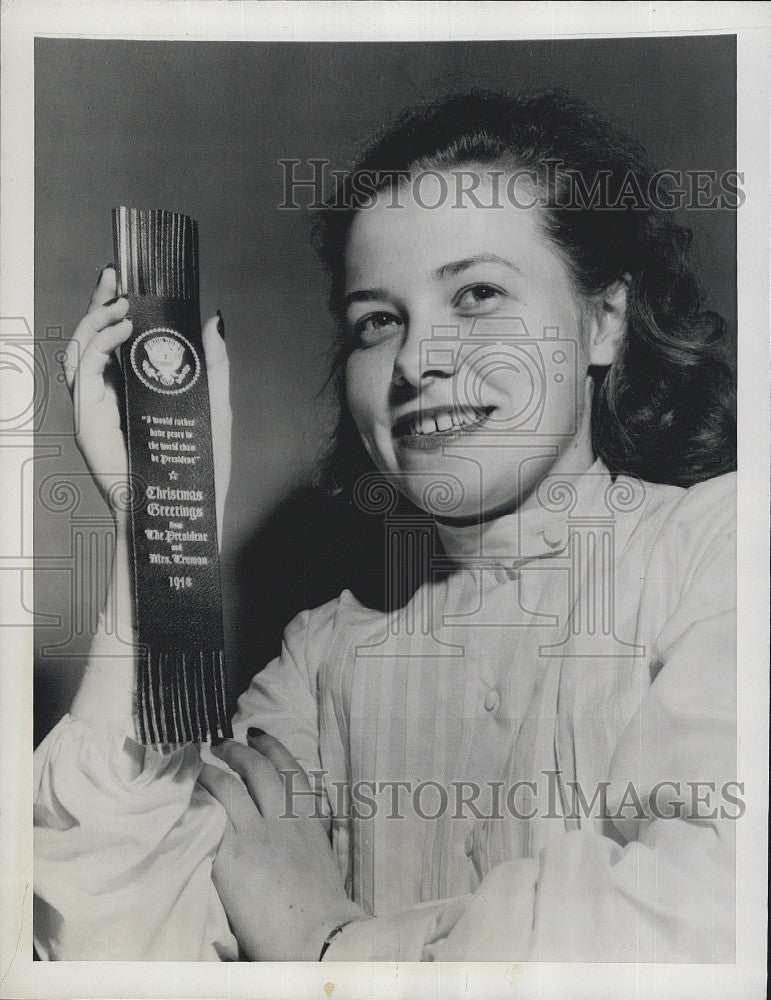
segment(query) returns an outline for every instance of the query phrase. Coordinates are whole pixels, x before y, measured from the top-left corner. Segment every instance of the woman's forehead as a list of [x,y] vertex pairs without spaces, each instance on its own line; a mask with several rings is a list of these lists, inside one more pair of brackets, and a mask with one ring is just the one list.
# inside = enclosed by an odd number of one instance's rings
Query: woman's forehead
[[523,207],[502,199],[497,204],[484,201],[481,186],[476,192],[482,205],[465,199],[459,201],[450,190],[437,184],[431,190],[427,184],[418,190],[403,184],[398,191],[387,190],[380,193],[372,206],[358,210],[350,228],[345,257],[346,284],[357,281],[375,272],[401,270],[412,272],[434,271],[450,262],[485,255],[496,255],[513,263],[521,270],[536,263],[559,260],[544,233],[541,207]]

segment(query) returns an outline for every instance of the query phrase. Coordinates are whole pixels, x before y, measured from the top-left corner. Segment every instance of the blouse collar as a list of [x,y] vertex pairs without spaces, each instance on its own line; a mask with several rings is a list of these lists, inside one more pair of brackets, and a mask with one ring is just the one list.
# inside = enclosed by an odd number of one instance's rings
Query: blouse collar
[[568,519],[607,515],[604,499],[611,482],[610,474],[602,461],[598,460],[583,474],[561,474],[547,477],[539,488],[516,511],[485,522],[459,526],[437,521],[437,528],[446,553],[458,565],[468,568],[501,568],[514,571],[527,562],[560,554],[568,544]]

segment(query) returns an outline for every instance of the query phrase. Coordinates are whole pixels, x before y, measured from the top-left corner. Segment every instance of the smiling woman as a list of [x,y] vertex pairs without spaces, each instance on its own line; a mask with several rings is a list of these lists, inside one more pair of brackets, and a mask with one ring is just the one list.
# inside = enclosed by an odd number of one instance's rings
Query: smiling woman
[[[460,492],[452,508],[458,517],[489,516],[511,510],[523,502],[548,471],[586,471],[593,462],[585,385],[590,364],[609,363],[624,322],[624,295],[616,293],[615,308],[593,313],[603,321],[589,323],[589,308],[574,291],[568,269],[547,238],[537,210],[523,211],[511,205],[499,210],[459,210],[451,203],[425,210],[407,193],[403,208],[394,211],[387,191],[368,211],[360,211],[351,226],[346,255],[345,324],[353,339],[345,377],[350,413],[377,468],[395,478],[400,490],[420,506],[427,474]],[[561,365],[571,385],[557,385],[546,423],[523,425],[523,409],[537,388],[523,360],[530,343],[542,340],[547,329],[572,349],[571,366]],[[559,367],[545,351],[544,385],[553,384]],[[519,482],[524,493],[512,494],[512,482]],[[490,187],[482,166],[482,191]],[[541,460],[533,461],[534,449],[541,451]],[[586,432],[576,438],[577,424]]]
[[[339,187],[317,231],[317,244],[332,279],[331,305],[345,331],[344,292],[352,273],[348,240],[362,240],[364,254],[353,265],[365,269],[372,261],[365,254],[378,225],[366,222],[371,213],[379,214],[397,248],[388,260],[394,268],[419,246],[433,258],[454,239],[458,246],[476,247],[467,260],[440,262],[436,274],[449,280],[458,266],[474,260],[487,270],[457,283],[455,319],[437,293],[427,328],[414,329],[425,318],[413,317],[413,342],[426,349],[430,339],[445,341],[449,330],[505,340],[511,353],[523,338],[538,342],[555,333],[593,366],[591,445],[612,471],[684,486],[732,470],[735,462],[734,384],[725,360],[726,325],[721,317],[703,310],[703,297],[689,260],[691,232],[679,225],[660,193],[663,175],[626,134],[563,92],[515,99],[492,92],[457,96],[405,113],[365,154]],[[335,476],[341,485],[359,471],[358,433],[342,408]],[[414,178],[428,173],[447,180],[437,201],[415,200]],[[337,369],[339,394],[345,395],[345,363],[355,340],[342,337]],[[410,213],[421,218],[417,241],[411,239],[400,219]],[[571,386],[551,380],[552,396],[539,392],[542,405],[561,398],[554,385]],[[524,432],[529,425],[516,416],[508,427]],[[537,426],[540,433],[552,432],[549,416]],[[364,194],[357,179],[364,174],[371,180]],[[581,364],[571,363],[571,375],[585,371]],[[496,323],[470,320],[494,315]],[[463,186],[472,177],[473,197]],[[483,290],[467,288],[474,282],[486,285]],[[566,316],[571,301],[578,315]],[[495,261],[492,246],[503,248]]]
[[[165,756],[133,741],[133,664],[106,629],[98,637],[74,707],[37,750],[36,941],[45,958],[236,958],[239,948],[251,959],[732,962],[734,952],[734,821],[743,809],[735,781],[734,450],[731,379],[721,356],[722,320],[705,311],[687,258],[688,234],[658,205],[623,196],[633,175],[633,192],[650,190],[653,169],[627,137],[563,94],[529,98],[466,93],[408,113],[380,138],[331,196],[317,231],[341,336],[334,369],[342,410],[329,468],[337,489],[390,513],[398,491],[434,517],[441,546],[412,518],[386,520],[389,573],[420,565],[423,586],[387,614],[363,607],[349,591],[289,623],[281,655],[257,675],[239,702],[232,740],[212,748],[219,767],[187,746]],[[104,372],[110,351],[129,336],[125,301],[114,302],[114,272],[106,268],[75,337],[82,359],[68,376],[86,404],[79,444],[96,480],[124,453]],[[214,319],[204,328],[214,424],[228,421],[225,350]],[[118,516],[118,549],[110,597],[131,623],[125,528]],[[578,176],[586,193],[603,177],[607,201],[571,203]]]

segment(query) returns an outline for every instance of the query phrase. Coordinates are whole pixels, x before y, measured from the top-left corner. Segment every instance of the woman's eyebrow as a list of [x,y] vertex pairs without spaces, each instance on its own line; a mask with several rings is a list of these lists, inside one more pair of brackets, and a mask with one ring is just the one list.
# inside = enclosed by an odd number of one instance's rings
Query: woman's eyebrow
[[355,302],[362,302],[381,301],[390,297],[390,293],[385,288],[375,288],[371,289],[366,289],[356,290],[346,295],[341,302],[344,309]]
[[[521,273],[520,268],[512,262],[496,254],[490,253],[481,253],[471,257],[449,262],[438,267],[433,274],[438,279],[455,276],[476,265],[490,263],[501,265],[511,270]],[[363,302],[380,301],[390,298],[390,293],[386,288],[359,289],[348,293],[342,300],[342,308],[346,309],[355,302]]]
[[520,273],[520,269],[512,262],[493,253],[482,253],[471,257],[462,259],[445,264],[436,269],[435,276],[440,279],[455,276],[472,267],[479,264],[492,263],[501,265]]

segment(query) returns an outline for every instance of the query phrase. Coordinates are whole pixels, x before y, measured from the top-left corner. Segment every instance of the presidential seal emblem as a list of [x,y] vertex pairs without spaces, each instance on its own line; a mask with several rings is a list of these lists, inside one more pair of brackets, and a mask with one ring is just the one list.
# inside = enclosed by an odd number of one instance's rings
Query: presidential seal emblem
[[178,394],[186,392],[197,382],[201,368],[199,357],[192,344],[183,336],[175,330],[165,327],[157,327],[145,332],[138,337],[132,346],[130,354],[131,363],[134,371],[142,383],[153,391],[163,394]]

